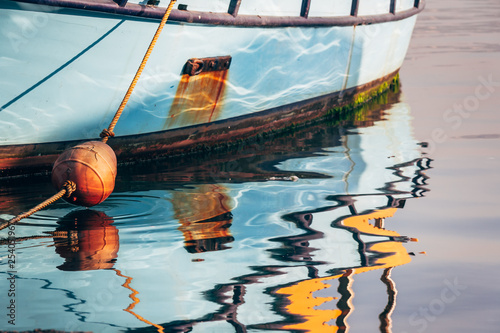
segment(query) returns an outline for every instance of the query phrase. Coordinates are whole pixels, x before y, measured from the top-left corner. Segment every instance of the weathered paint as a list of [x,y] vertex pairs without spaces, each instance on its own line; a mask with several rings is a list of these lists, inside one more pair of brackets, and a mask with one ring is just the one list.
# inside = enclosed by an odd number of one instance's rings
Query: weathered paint
[[[347,73],[349,53],[354,38],[362,44],[353,50],[346,88],[351,88],[376,80],[397,70],[404,57],[402,52],[391,52],[395,58],[384,58],[391,45],[406,45],[413,25],[402,25],[398,21],[374,25],[365,29],[350,26],[317,28],[254,28],[192,24],[169,24],[163,32],[115,130],[116,137],[155,133],[163,130],[181,78],[180,72],[189,58],[228,54],[232,56],[231,73],[228,77],[220,120],[243,116],[340,91]],[[7,36],[26,29],[21,20],[13,19],[20,15],[30,22],[36,22],[38,12],[23,10],[16,2],[0,0],[0,27],[5,27],[6,34],[0,37],[2,63],[5,76],[0,77],[0,85],[5,86],[0,97],[0,122],[4,124],[0,138],[0,146],[31,145],[35,150],[25,149],[26,155],[46,155],[39,143],[66,142],[95,139],[111,120],[127,89],[148,44],[146,37],[153,35],[156,28],[155,21],[143,22],[111,15],[96,18],[91,11],[61,9],[44,13],[47,23],[35,38],[13,45]],[[396,29],[404,28],[402,36],[378,43],[368,38],[378,31],[378,26],[382,30],[376,35],[385,37]],[[1,152],[0,158],[19,157]],[[358,64],[363,66],[361,73],[354,67]],[[382,60],[388,63],[378,66]]]
[[228,70],[220,70],[222,71],[205,72],[192,76],[185,74],[181,76],[180,82],[167,118],[165,122],[164,129],[186,126],[215,121],[220,116],[222,100],[227,82]]

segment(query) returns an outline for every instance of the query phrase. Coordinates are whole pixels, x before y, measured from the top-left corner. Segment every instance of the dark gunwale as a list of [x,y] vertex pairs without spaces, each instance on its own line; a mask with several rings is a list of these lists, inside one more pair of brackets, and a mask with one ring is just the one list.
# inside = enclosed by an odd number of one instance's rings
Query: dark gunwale
[[[314,27],[337,26],[351,26],[375,24],[402,20],[420,13],[425,8],[425,0],[415,1],[415,6],[410,9],[398,12],[390,12],[382,14],[362,16],[353,15],[349,16],[327,17],[308,17],[300,16],[299,12],[297,16],[271,16],[249,15],[234,15],[227,13],[201,12],[185,10],[173,9],[169,18],[169,22],[174,22],[230,26],[247,27]],[[8,0],[10,1],[74,9],[119,15],[146,19],[161,20],[166,7],[147,6],[129,3],[122,6],[111,0]]]

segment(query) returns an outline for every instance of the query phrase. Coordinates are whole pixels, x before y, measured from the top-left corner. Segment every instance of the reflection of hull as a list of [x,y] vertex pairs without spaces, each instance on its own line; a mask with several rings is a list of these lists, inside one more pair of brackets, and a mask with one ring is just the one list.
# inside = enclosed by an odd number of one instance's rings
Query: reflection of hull
[[[389,0],[362,2],[347,0],[332,12],[326,2],[316,1],[298,10],[295,17],[289,17],[291,8],[275,8],[272,16],[263,16],[272,5],[247,2],[231,1],[231,7],[240,6],[239,14],[217,14],[217,8],[198,8],[206,12],[196,12],[197,7],[211,5],[189,4],[188,10],[174,10],[130,102],[116,129],[116,137],[110,143],[123,160],[157,151],[176,151],[189,149],[195,144],[213,145],[251,136],[315,118],[338,106],[362,101],[387,86],[401,66],[407,49],[417,14],[424,6],[413,1],[398,1],[394,8]],[[0,102],[0,123],[4,124],[0,144],[0,169],[48,166],[62,149],[81,140],[95,139],[112,117],[147,46],[147,37],[154,32],[161,9],[130,4],[121,7],[111,1],[0,0],[0,26],[4,32],[0,38],[3,47],[0,56],[3,74],[0,79],[3,93]],[[206,61],[202,72],[190,71],[190,64]],[[350,9],[346,12],[334,12],[343,7]],[[216,62],[215,67],[209,68],[210,62]]]

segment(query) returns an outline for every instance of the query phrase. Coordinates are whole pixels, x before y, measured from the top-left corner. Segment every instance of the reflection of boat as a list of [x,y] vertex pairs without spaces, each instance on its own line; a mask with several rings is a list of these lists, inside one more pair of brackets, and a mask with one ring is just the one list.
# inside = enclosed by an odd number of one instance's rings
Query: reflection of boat
[[[142,77],[116,129],[116,137],[109,142],[123,161],[141,156],[151,157],[151,151],[182,152],[196,144],[206,146],[215,145],[304,122],[347,105],[363,102],[386,88],[395,77],[403,61],[418,13],[423,9],[424,0],[346,0],[331,2],[320,0],[269,1],[241,0],[204,1],[186,0],[173,10]],[[0,170],[22,169],[27,172],[36,167],[47,167],[64,148],[82,140],[95,139],[114,114],[139,64],[168,1],[110,0],[0,0],[0,42],[1,94],[0,101]]]
[[[348,316],[353,313],[351,286],[356,274],[379,270],[383,282],[375,285],[388,290],[384,300],[388,306],[379,308],[381,326],[388,332],[396,291],[390,277],[392,267],[409,263],[410,257],[402,244],[410,239],[388,229],[397,229],[397,214],[411,198],[422,196],[425,192],[427,160],[421,156],[418,144],[411,136],[409,108],[404,102],[359,112],[353,119],[339,120],[333,124],[318,124],[306,130],[298,130],[287,137],[274,137],[274,147],[267,153],[267,146],[250,150],[245,147],[228,157],[200,159],[193,168],[184,168],[189,163],[178,159],[179,166],[167,172],[170,161],[159,161],[157,166],[131,168],[131,174],[122,173],[115,193],[99,208],[114,220],[113,226],[120,231],[119,251],[111,267],[99,270],[62,272],[54,267],[60,266],[61,257],[50,247],[43,247],[35,240],[24,242],[17,270],[17,281],[24,286],[18,300],[23,309],[18,318],[20,329],[59,329],[68,331],[141,330],[148,329],[167,332],[188,331],[228,331],[273,330],[296,331],[316,325],[322,328],[345,330],[351,323]],[[16,226],[16,234],[44,233],[59,226],[54,221],[68,213],[69,207],[62,203],[35,215],[25,223]],[[55,308],[39,307],[48,298]],[[291,138],[295,144],[287,146],[281,143]]]

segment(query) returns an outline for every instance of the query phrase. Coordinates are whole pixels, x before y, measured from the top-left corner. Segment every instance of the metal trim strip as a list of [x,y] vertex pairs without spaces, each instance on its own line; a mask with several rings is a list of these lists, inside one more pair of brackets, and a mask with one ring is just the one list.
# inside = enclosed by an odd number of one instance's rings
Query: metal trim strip
[[229,14],[235,17],[238,15],[239,8],[241,3],[241,0],[231,0],[230,3],[228,10],[228,14]]
[[309,18],[308,17],[310,6],[311,0],[303,0],[302,3],[300,16],[305,18]]
[[353,0],[351,6],[351,11],[350,15],[354,17],[356,17],[358,16],[359,0]]
[[395,14],[396,12],[396,0],[391,0],[390,2],[390,6],[389,11],[391,14]]

